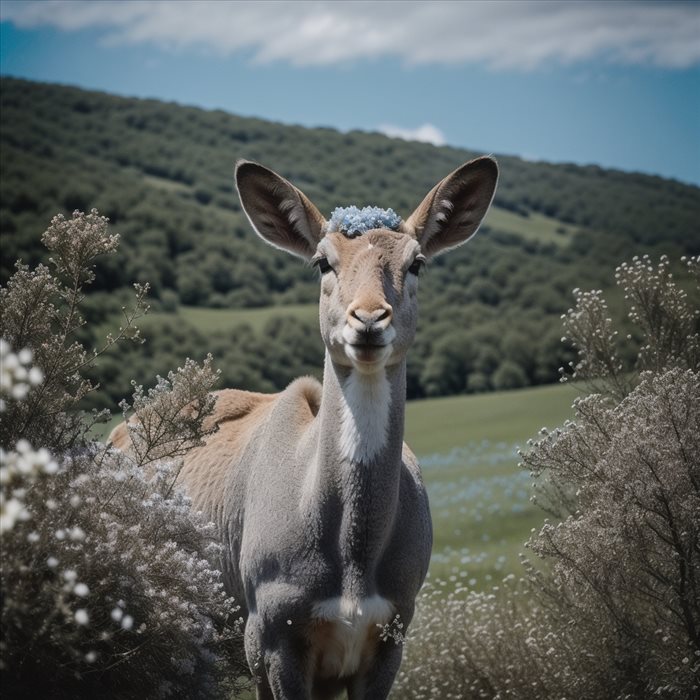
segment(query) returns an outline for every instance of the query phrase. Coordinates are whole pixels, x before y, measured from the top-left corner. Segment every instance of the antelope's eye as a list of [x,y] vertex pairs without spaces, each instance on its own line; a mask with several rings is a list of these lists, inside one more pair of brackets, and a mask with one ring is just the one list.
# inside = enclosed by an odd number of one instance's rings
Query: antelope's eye
[[328,262],[327,258],[323,257],[316,259],[314,264],[319,270],[322,275],[326,274],[328,272],[333,270],[332,266]]
[[417,257],[408,268],[408,272],[417,276],[425,265],[425,259],[421,257]]

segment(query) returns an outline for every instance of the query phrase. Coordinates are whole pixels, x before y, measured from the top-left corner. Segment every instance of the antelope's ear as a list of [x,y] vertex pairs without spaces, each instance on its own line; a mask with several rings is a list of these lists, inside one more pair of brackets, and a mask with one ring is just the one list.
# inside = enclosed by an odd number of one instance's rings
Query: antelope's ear
[[425,255],[430,257],[462,244],[476,232],[493,199],[498,179],[498,165],[492,157],[480,157],[463,165],[437,184],[429,193],[405,223],[406,230],[417,239]]
[[236,186],[243,210],[257,234],[271,245],[308,260],[314,255],[318,242],[322,239],[325,220],[318,210],[304,194],[285,179],[268,169],[256,163],[248,161],[237,161],[235,175]]

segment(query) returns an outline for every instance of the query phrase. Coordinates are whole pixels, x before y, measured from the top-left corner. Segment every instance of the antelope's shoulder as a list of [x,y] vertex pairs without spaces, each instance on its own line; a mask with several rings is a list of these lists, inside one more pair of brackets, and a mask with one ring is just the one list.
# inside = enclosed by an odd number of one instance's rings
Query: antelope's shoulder
[[316,379],[309,376],[303,376],[294,380],[281,392],[277,396],[277,400],[274,409],[280,419],[289,421],[290,425],[303,425],[308,423],[316,417],[320,408],[322,392],[322,384]]
[[[204,420],[204,430],[209,430],[215,425],[220,427],[224,424],[245,419],[253,416],[272,403],[278,395],[274,394],[267,394],[231,389],[226,389],[212,392],[212,394],[216,399],[212,413]],[[108,440],[115,448],[128,452],[131,448],[131,440],[127,422],[122,422],[111,431]],[[128,424],[138,420],[138,414],[130,417]],[[183,413],[189,413],[191,409],[191,404],[183,409]]]
[[258,412],[272,403],[277,398],[279,394],[268,394],[232,389],[223,389],[212,393],[216,400],[213,412],[207,421],[211,426],[212,423],[220,426],[225,423],[240,420]]

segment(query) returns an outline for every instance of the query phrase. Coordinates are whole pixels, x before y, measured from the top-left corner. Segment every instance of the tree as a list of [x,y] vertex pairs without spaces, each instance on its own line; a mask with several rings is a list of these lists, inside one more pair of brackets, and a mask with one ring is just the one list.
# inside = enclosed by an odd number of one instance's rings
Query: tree
[[493,384],[495,388],[499,390],[519,388],[528,385],[528,380],[526,374],[520,365],[513,361],[506,359],[500,363],[493,375]]

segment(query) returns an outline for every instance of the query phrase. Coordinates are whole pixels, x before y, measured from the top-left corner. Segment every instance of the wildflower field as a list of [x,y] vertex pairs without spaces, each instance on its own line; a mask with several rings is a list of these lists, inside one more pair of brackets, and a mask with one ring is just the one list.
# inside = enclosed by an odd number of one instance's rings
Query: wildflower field
[[441,588],[452,589],[459,585],[479,590],[489,588],[507,574],[520,572],[518,556],[532,528],[541,527],[545,513],[531,502],[531,480],[528,472],[518,468],[517,448],[521,447],[543,427],[555,428],[571,416],[575,390],[568,384],[478,395],[409,402],[407,409],[406,441],[418,456],[429,492],[434,530],[434,544],[429,579]]

